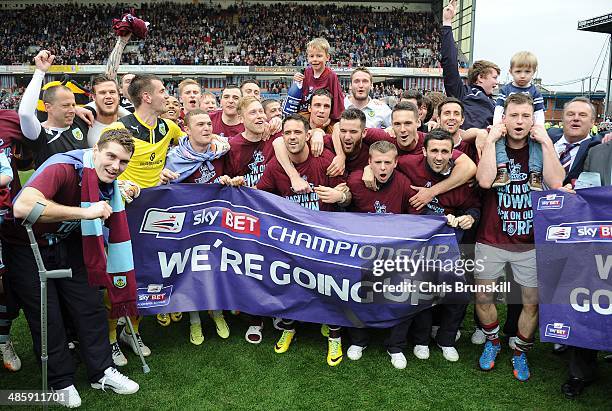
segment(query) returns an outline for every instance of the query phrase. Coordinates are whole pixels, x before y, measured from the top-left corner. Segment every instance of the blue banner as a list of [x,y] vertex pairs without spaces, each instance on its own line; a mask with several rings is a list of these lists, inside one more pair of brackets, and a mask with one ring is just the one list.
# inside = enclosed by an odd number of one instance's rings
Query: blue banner
[[532,193],[534,216],[540,307],[540,337],[542,341],[560,343],[573,346],[612,351],[612,246],[612,187],[597,188],[577,190],[577,194],[556,192]]
[[143,315],[213,309],[236,310],[256,315],[346,326],[390,327],[427,307],[450,300],[467,302],[467,294],[462,290],[464,268],[458,259],[459,252],[453,230],[447,226],[445,217],[312,211],[275,195],[249,188],[232,188],[219,185],[176,184],[143,190],[141,196],[127,208],[138,284],[138,308]]

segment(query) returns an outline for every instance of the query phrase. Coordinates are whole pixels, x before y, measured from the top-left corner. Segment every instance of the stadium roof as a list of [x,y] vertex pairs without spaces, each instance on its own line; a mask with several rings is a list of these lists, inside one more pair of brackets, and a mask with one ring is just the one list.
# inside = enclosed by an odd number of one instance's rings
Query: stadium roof
[[578,22],[578,30],[596,32],[603,33],[612,34],[612,13],[610,13],[605,15],[581,21]]

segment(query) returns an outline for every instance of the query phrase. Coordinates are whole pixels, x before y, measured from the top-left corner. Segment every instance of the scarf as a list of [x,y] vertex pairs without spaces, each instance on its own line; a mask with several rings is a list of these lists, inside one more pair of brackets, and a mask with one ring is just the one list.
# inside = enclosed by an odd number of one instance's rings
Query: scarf
[[86,208],[99,201],[104,200],[109,202],[113,212],[106,222],[109,230],[108,249],[106,253],[103,231],[103,221],[99,218],[92,220],[81,220],[81,225],[84,263],[88,273],[88,281],[91,286],[106,287],[111,304],[110,318],[118,318],[122,316],[137,316],[136,299],[136,284],[130,235],[124,206],[117,180],[110,184],[104,184],[101,188],[94,166],[92,149],[85,150],[76,150],[54,155],[47,160],[33,175],[39,174],[44,168],[53,164],[72,164],[81,176],[81,207]]
[[167,155],[165,167],[170,170],[179,174],[178,178],[171,183],[178,183],[184,180],[190,176],[204,164],[211,172],[215,169],[211,162],[212,161],[219,158],[229,151],[229,144],[226,138],[222,137],[215,137],[215,139],[209,146],[206,152],[201,153],[194,150],[187,136],[183,136],[179,140],[178,146],[173,147]]

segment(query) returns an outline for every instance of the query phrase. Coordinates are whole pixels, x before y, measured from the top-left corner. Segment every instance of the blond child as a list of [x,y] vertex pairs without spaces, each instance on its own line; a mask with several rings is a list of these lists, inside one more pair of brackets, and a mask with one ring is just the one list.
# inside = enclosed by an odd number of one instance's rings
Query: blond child
[[333,104],[330,118],[334,120],[339,120],[341,114],[344,110],[344,95],[340,83],[336,74],[327,64],[330,60],[330,44],[325,38],[316,38],[307,43],[307,59],[309,66],[304,70],[304,74],[296,73],[293,78],[296,83],[302,83],[302,97],[299,110],[300,112],[307,111],[313,92],[318,89],[327,89],[333,96]]
[[[544,114],[543,97],[537,88],[532,84],[532,80],[537,70],[537,58],[532,52],[522,51],[512,55],[509,71],[513,78],[512,82],[501,87],[500,92],[497,98],[493,121],[494,126],[502,121],[506,98],[512,94],[525,94],[532,97],[534,108],[534,125],[544,125]],[[542,167],[543,163],[541,145],[529,138],[529,170],[530,174],[528,182],[531,190],[542,191]],[[501,187],[509,184],[512,178],[512,170],[510,169],[508,156],[506,152],[506,138],[500,138],[496,144],[497,175],[492,187]]]

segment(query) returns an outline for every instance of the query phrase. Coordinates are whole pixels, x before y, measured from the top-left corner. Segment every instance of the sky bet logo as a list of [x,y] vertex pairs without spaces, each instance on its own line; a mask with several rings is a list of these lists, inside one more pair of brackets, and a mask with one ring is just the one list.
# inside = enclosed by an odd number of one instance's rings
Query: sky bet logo
[[227,208],[219,207],[210,207],[204,209],[193,211],[193,225],[221,226],[234,232],[242,234],[250,234],[260,237],[260,222],[258,217],[245,213],[235,212]]
[[550,323],[546,325],[545,332],[545,336],[548,337],[565,340],[569,338],[570,332],[570,326],[567,326],[563,323]]
[[584,222],[564,223],[560,225],[552,225],[547,228],[546,237],[546,241],[553,241],[558,243],[591,242],[612,242],[612,221],[582,221]]
[[145,288],[137,288],[137,307],[140,309],[150,308],[163,306],[167,306],[170,302],[173,289],[173,285],[164,286],[161,284],[150,284]]
[[550,194],[545,196],[538,199],[537,210],[555,210],[563,208],[564,199],[565,198],[561,195],[554,194]]
[[588,225],[586,226],[581,226],[577,227],[577,232],[578,236],[582,237],[599,238],[612,238],[612,225]]

